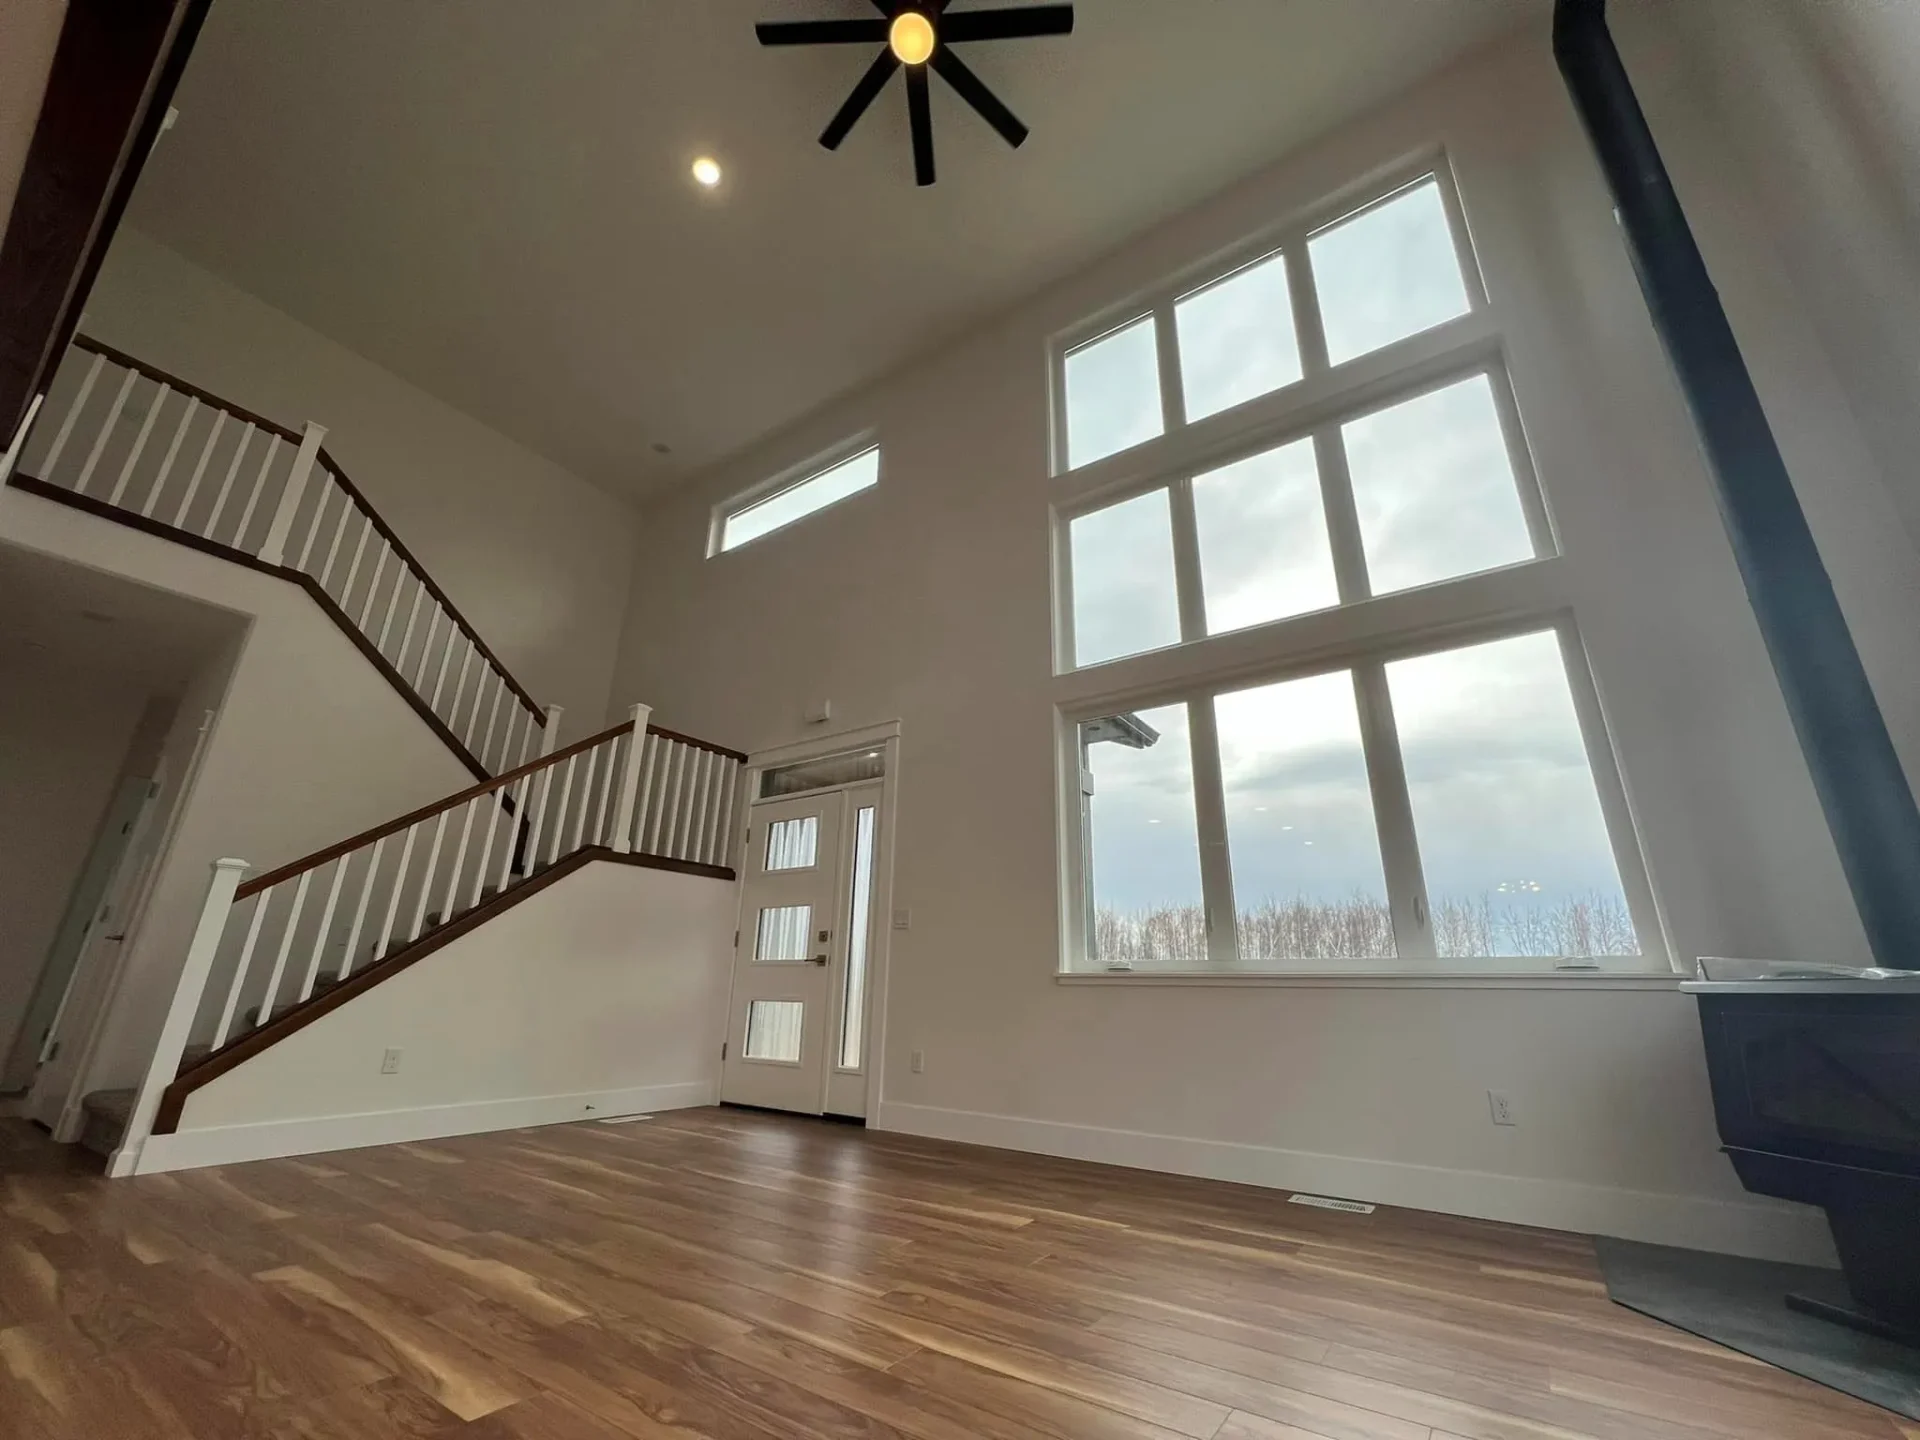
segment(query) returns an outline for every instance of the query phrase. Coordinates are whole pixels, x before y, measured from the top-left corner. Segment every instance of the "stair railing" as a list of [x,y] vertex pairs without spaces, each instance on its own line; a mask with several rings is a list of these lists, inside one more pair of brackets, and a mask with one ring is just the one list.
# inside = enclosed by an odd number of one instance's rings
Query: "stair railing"
[[295,432],[87,337],[77,337],[20,452],[16,486],[299,582],[479,777],[495,775],[541,753],[542,711],[324,448],[325,428],[313,423]]
[[[500,900],[578,855],[637,856],[649,864],[727,878],[745,758],[741,753],[649,724],[650,707],[635,705],[628,721],[321,851],[243,882],[245,860],[216,860],[187,958],[135,1107],[114,1173],[129,1173],[146,1134],[171,1132],[185,1093],[383,978],[435,939],[443,942],[481,922]],[[207,1052],[186,1068],[181,1060],[195,1043]]]

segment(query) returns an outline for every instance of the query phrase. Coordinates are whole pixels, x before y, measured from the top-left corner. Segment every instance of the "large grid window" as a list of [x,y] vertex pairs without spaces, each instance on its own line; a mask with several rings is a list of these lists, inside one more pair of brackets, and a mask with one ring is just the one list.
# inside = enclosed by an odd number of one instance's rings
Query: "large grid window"
[[1066,855],[1065,968],[1174,971],[1651,969],[1661,965],[1659,928],[1567,592],[1563,564],[1451,176],[1439,165],[1277,234],[1239,260],[1173,285],[1059,343],[1055,352],[1058,653]]

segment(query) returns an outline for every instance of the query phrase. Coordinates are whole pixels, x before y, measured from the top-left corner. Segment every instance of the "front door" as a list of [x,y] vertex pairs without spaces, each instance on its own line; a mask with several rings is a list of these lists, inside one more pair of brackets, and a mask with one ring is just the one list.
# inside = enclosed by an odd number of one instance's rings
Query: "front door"
[[841,830],[846,807],[845,793],[838,790],[752,805],[742,881],[742,907],[720,1093],[724,1101],[818,1115],[826,1108],[832,979],[845,938],[838,934],[842,860]]

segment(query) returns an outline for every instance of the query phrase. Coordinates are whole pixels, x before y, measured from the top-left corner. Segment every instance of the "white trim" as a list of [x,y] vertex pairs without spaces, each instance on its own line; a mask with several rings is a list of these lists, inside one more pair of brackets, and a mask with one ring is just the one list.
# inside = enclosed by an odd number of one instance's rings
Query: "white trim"
[[11,476],[24,450],[26,441],[46,397],[44,392],[33,397],[19,426],[0,462],[0,484],[4,484]]
[[1547,970],[1473,973],[1436,968],[1333,971],[1261,972],[1084,971],[1056,974],[1056,983],[1069,986],[1123,986],[1213,988],[1430,989],[1592,991],[1678,991],[1686,977],[1664,971],[1563,971]]
[[473,1102],[439,1106],[182,1130],[172,1134],[149,1136],[141,1149],[114,1174],[146,1174],[290,1156],[709,1105],[715,1102],[715,1081],[703,1080],[602,1091]]
[[847,751],[874,746],[899,737],[903,727],[898,719],[751,752],[747,764],[754,770],[778,768],[810,760],[829,758]]
[[1315,1192],[1412,1209],[1749,1256],[1831,1266],[1834,1254],[1824,1219],[1818,1210],[1784,1203],[1650,1192],[1579,1182],[1494,1174],[1216,1140],[1200,1139],[884,1101],[875,1110],[874,1128],[905,1134],[1275,1189]]

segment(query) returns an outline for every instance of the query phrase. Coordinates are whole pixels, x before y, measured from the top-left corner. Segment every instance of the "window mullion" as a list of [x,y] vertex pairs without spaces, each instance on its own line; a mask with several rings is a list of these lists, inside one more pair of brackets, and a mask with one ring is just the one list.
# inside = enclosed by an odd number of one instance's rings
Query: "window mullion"
[[1436,957],[1428,899],[1414,824],[1411,801],[1384,666],[1375,661],[1356,665],[1353,674],[1362,737],[1398,955],[1402,960],[1427,961]]
[[1209,967],[1217,969],[1235,968],[1238,961],[1237,916],[1231,870],[1221,758],[1215,713],[1211,697],[1189,703],[1189,728]]
[[1372,598],[1371,584],[1344,441],[1338,427],[1317,431],[1313,438],[1324,513],[1329,532],[1334,569],[1341,603],[1345,606]]

